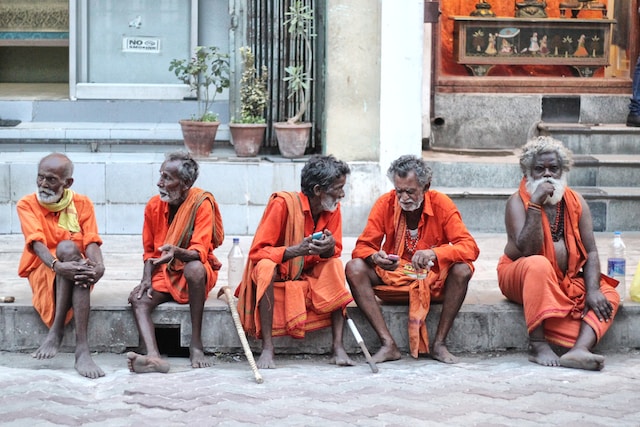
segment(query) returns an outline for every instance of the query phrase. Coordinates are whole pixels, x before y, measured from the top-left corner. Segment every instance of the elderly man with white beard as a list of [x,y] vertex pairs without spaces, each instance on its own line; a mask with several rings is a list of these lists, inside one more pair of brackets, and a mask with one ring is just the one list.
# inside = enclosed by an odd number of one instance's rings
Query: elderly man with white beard
[[[497,268],[499,287],[507,299],[522,305],[529,338],[529,360],[544,366],[558,366],[590,370],[601,370],[604,366],[604,357],[593,353],[592,348],[604,335],[612,323],[619,305],[619,296],[615,289],[618,281],[601,274],[598,253],[593,232],[590,209],[581,195],[566,186],[566,176],[572,164],[572,154],[561,142],[550,137],[543,136],[529,141],[522,149],[520,160],[521,169],[524,175],[519,190],[508,199],[505,218],[508,241]],[[559,356],[550,345],[556,345],[569,350]]]
[[33,293],[32,304],[49,331],[41,346],[31,355],[39,360],[52,358],[58,353],[64,334],[65,326],[73,317],[75,329],[75,369],[85,377],[95,379],[105,375],[92,359],[87,339],[90,308],[90,291],[102,277],[105,271],[101,249],[102,240],[99,235],[93,203],[87,196],[76,193],[70,189],[74,181],[72,161],[63,153],[52,153],[39,160],[36,181],[37,191],[22,198],[17,204],[17,210],[25,240],[25,244],[18,271],[19,277],[27,277]]

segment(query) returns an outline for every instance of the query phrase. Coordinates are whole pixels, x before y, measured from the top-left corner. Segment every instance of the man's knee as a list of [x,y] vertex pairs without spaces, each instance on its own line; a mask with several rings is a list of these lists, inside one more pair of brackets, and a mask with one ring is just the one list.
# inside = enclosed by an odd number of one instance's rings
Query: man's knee
[[207,274],[204,265],[199,261],[190,261],[184,265],[183,273],[186,280],[189,286],[197,286],[201,284],[204,286],[206,279]]
[[56,248],[56,258],[62,261],[79,261],[82,257],[80,251],[74,242],[70,240],[64,240],[59,242]]
[[363,259],[359,258],[355,258],[347,262],[345,269],[346,278],[350,284],[358,284],[362,281],[358,279],[369,277],[368,276],[370,267],[366,263]]
[[449,268],[448,277],[452,277],[456,283],[467,284],[470,280],[473,274],[472,270],[468,264],[460,263],[456,263]]
[[544,256],[540,255],[533,255],[526,257],[521,261],[523,264],[523,270],[525,274],[530,273],[528,272],[538,275],[542,273],[549,272],[554,273],[554,268],[550,260]]

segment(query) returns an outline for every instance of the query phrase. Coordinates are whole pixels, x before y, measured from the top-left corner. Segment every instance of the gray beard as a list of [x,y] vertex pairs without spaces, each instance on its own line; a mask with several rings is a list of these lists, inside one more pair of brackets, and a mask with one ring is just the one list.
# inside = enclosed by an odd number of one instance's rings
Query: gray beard
[[553,185],[554,189],[553,195],[547,197],[543,204],[555,205],[561,201],[564,195],[566,187],[566,177],[563,175],[560,179],[548,178],[543,178],[538,180],[534,180],[531,176],[527,176],[526,185],[526,189],[530,196],[534,193],[539,185],[544,182],[549,182]]

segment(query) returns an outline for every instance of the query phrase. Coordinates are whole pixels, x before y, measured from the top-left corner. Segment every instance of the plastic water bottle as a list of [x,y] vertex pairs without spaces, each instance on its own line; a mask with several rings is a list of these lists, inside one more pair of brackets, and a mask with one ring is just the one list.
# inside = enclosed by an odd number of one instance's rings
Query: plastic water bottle
[[621,232],[615,230],[614,234],[614,238],[610,246],[609,253],[607,275],[619,281],[619,283],[616,289],[620,296],[620,301],[623,302],[626,292],[625,276],[626,272],[626,256],[625,252],[626,248],[621,236]]
[[245,261],[244,256],[239,245],[239,238],[233,238],[233,245],[228,255],[228,285],[232,290],[236,288],[242,280],[242,276],[243,274]]

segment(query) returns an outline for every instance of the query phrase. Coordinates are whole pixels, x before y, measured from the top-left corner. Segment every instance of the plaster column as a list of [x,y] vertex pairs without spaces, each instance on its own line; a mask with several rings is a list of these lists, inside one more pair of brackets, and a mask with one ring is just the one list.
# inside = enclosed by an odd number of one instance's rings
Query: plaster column
[[405,154],[422,155],[422,141],[423,33],[424,29],[423,16],[423,0],[404,0],[401,7],[397,1],[381,0],[381,74],[380,105],[380,169],[385,172],[391,162],[401,155]]
[[325,143],[325,152],[346,161],[364,161],[377,162],[379,157],[380,124],[380,2],[368,0],[327,0],[326,25],[326,36],[325,101],[323,139]]

